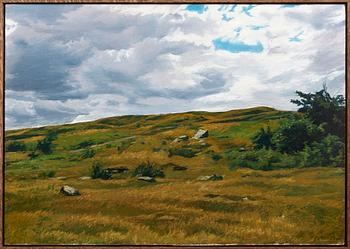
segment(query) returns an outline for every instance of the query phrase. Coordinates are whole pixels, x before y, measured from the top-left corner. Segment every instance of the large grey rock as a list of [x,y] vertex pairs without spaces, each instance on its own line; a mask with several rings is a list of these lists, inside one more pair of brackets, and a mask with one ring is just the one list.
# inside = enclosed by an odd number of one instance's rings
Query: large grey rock
[[201,181],[210,181],[223,180],[223,176],[218,175],[214,174],[215,175],[206,176],[202,176],[198,177],[198,180]]
[[152,177],[145,176],[141,176],[137,178],[138,180],[142,181],[151,182],[155,182],[155,179]]
[[60,194],[61,193],[67,196],[73,196],[80,195],[80,192],[76,189],[73,187],[67,185],[63,186],[60,190]]
[[209,134],[208,130],[199,129],[195,135],[192,137],[195,139],[199,139],[204,138],[209,136]]

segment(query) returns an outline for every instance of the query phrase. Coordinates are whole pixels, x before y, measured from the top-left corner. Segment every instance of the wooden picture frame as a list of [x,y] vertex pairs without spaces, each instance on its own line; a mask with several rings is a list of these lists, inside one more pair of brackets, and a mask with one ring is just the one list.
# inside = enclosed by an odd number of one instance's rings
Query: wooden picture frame
[[[105,0],[100,1],[92,0],[1,0],[0,10],[1,16],[1,48],[0,57],[2,61],[0,68],[2,77],[0,84],[0,102],[2,114],[0,117],[0,124],[3,132],[0,137],[1,157],[2,170],[0,174],[1,184],[1,196],[0,211],[2,215],[1,222],[1,232],[0,234],[1,248],[77,248],[94,247],[92,248],[106,247],[137,248],[197,248],[201,247],[208,248],[256,248],[260,247],[271,248],[297,247],[312,248],[327,248],[331,247],[344,248],[349,248],[349,209],[350,205],[349,198],[349,184],[350,180],[349,171],[349,160],[350,151],[349,147],[350,139],[348,132],[349,123],[350,119],[349,102],[350,93],[348,84],[349,80],[349,55],[350,49],[349,43],[350,27],[349,22],[350,4],[348,0],[331,0],[333,1],[321,0],[316,1],[310,0],[305,0],[301,1],[293,0],[257,0],[251,1],[241,0],[231,1],[209,0],[178,0],[174,2],[169,0],[117,0],[119,1]],[[319,244],[277,244],[271,243],[259,244],[227,244],[223,243],[201,244],[170,244],[161,244],[157,245],[151,244],[144,245],[140,244],[111,245],[109,244],[93,245],[93,243],[85,245],[71,244],[20,244],[11,244],[6,243],[4,235],[5,225],[6,222],[4,209],[5,205],[5,182],[4,178],[5,174],[5,115],[5,39],[5,11],[6,5],[17,4],[45,4],[123,4],[127,3],[134,4],[192,4],[196,3],[211,4],[219,3],[226,4],[232,3],[239,4],[269,4],[273,5],[278,4],[332,4],[343,5],[346,11],[345,26],[346,37],[345,42],[345,58],[346,102],[345,106],[346,112],[346,123],[345,146],[346,150],[345,181],[345,217],[345,236],[344,234],[345,243],[336,245],[317,243]]]

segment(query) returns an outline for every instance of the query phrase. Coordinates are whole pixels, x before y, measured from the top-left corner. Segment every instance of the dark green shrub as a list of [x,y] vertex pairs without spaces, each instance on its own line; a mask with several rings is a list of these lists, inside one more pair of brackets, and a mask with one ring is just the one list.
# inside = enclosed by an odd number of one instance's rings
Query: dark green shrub
[[39,172],[39,177],[44,178],[51,178],[55,176],[56,172],[52,170],[46,170],[48,171],[44,171],[40,173]]
[[146,162],[147,163],[142,163],[138,166],[135,169],[133,173],[134,176],[140,176],[157,177],[165,177],[165,175],[163,171],[159,169],[156,168],[154,163]]
[[174,155],[183,156],[181,157],[191,158],[195,156],[196,156],[197,152],[189,148],[173,148],[169,150],[169,157],[173,156]]
[[262,149],[263,150],[240,152],[234,152],[232,156],[229,157],[230,161],[230,168],[233,169],[238,167],[245,168],[249,168],[257,170],[269,170],[287,168],[295,167],[300,164],[296,156],[272,150],[268,150]]
[[84,141],[78,144],[73,146],[72,149],[82,149],[90,146],[94,144],[93,142],[89,141]]
[[343,139],[345,136],[345,99],[343,95],[331,96],[327,91],[326,85],[324,85],[322,90],[318,91],[314,93],[305,93],[298,91],[296,93],[300,99],[290,101],[300,107],[298,111],[305,114],[307,118],[317,125],[323,125],[326,132],[337,136]]
[[272,139],[273,135],[273,133],[270,128],[271,127],[267,127],[267,129],[262,128],[253,136],[252,140],[255,149],[269,149],[273,147]]
[[51,141],[45,138],[45,139],[38,141],[38,143],[36,149],[40,151],[45,154],[51,154],[52,152],[51,145]]
[[28,156],[30,160],[34,159],[38,157],[38,155],[34,150],[32,153],[31,151],[28,155]]
[[273,143],[278,151],[288,153],[294,153],[302,150],[305,146],[310,144],[313,142],[318,141],[324,137],[324,132],[321,127],[313,124],[310,120],[306,119],[299,119],[295,118],[286,121],[280,126],[273,136]]
[[151,150],[154,152],[158,152],[162,149],[159,147],[155,147]]
[[38,142],[36,146],[35,151],[40,151],[44,154],[51,154],[52,152],[52,143],[57,137],[57,133],[53,132],[51,132],[43,139],[39,141]]
[[222,156],[218,154],[214,154],[213,153],[212,158],[214,161],[218,161],[223,158],[222,157]]
[[330,166],[345,167],[345,145],[343,141],[338,137],[333,135],[329,135],[323,139],[319,142],[313,142],[310,146],[306,146],[304,150],[300,153],[302,157],[302,166],[306,167],[325,166]]
[[103,169],[102,165],[98,162],[94,162],[91,171],[91,178],[94,179],[98,179],[98,178],[106,180],[112,178],[112,173],[104,169]]
[[95,151],[92,149],[86,149],[82,152],[81,157],[82,159],[91,158],[95,155]]
[[26,145],[22,142],[16,141],[12,141],[14,142],[10,142],[6,144],[5,149],[6,152],[10,152],[25,151],[26,149]]

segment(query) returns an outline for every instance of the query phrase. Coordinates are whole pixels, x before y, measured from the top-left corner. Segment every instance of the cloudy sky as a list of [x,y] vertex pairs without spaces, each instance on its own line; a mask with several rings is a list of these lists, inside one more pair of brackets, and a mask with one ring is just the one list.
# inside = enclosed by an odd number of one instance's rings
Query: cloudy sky
[[345,94],[345,5],[34,5],[6,4],[5,129],[94,120],[104,117],[128,114],[140,114],[182,112],[192,110],[218,111],[263,105],[285,110],[296,109],[288,100],[295,97],[294,90],[311,91],[319,90],[325,81],[333,94]]

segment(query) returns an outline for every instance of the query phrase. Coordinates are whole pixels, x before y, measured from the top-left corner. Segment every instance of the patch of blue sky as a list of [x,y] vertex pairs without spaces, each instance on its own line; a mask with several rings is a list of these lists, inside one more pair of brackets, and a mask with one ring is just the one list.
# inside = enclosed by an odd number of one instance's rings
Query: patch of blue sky
[[207,11],[208,7],[204,4],[189,4],[188,6],[187,4],[186,10],[193,12],[196,12],[200,14],[205,13],[203,12]]
[[294,37],[290,37],[289,40],[291,42],[300,42],[303,40],[299,37],[305,32],[303,31],[300,32],[296,35]]
[[280,8],[293,8],[298,6],[298,4],[283,4],[283,6],[282,4]]
[[223,14],[222,16],[222,20],[227,21],[229,21],[233,19],[233,17],[228,17],[227,14]]
[[223,4],[219,7],[218,11],[223,11],[234,12],[234,11],[237,6],[237,4],[232,4],[234,5],[228,4]]
[[251,25],[248,27],[252,30],[259,30],[267,27],[270,25]]
[[242,8],[242,12],[243,12],[247,15],[251,17],[252,17],[252,13],[251,15],[250,10],[254,8],[255,6],[256,8],[256,5],[250,4],[249,5]]
[[216,50],[224,50],[228,51],[232,53],[248,52],[257,53],[261,53],[264,49],[261,43],[262,42],[256,42],[258,43],[252,45],[248,44],[246,44],[240,41],[234,42],[226,41],[220,38],[218,38],[212,41]]
[[235,33],[235,38],[236,40],[239,36],[242,29],[242,27],[238,27],[234,29],[234,31],[236,34]]

